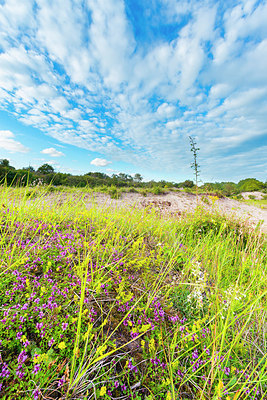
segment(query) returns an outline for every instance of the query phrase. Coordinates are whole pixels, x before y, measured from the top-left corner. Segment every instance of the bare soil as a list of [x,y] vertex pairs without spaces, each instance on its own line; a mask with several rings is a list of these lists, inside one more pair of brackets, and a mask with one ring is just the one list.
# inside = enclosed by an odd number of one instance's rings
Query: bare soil
[[247,200],[251,198],[248,196],[254,196],[256,200],[262,200],[266,194],[261,192],[253,191],[255,192],[242,192],[241,194],[243,198]]
[[[164,195],[148,195],[145,197],[138,193],[123,193],[121,199],[112,199],[107,195],[103,193],[94,193],[93,197],[90,195],[86,196],[86,201],[90,204],[93,200],[99,205],[109,207],[125,207],[125,206],[142,208],[151,207],[157,208],[161,213],[166,214],[164,213],[177,217],[185,213],[193,211],[197,205],[197,199],[194,194],[179,192],[169,192]],[[251,205],[245,204],[235,200],[227,198],[224,198],[212,200],[211,198],[207,197],[209,204],[203,202],[200,195],[198,203],[206,209],[211,211],[216,210],[225,215],[244,221],[253,228],[260,224],[260,230],[267,233],[267,211]]]

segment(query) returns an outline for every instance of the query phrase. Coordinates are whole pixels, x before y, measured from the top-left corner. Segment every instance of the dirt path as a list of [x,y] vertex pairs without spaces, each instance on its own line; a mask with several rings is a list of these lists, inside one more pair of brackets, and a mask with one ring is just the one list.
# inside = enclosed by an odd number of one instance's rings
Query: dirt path
[[[196,195],[185,193],[170,192],[164,195],[148,195],[145,197],[138,193],[123,193],[121,198],[117,200],[111,199],[108,195],[101,193],[95,193],[94,198],[97,204],[105,206],[124,207],[126,205],[138,207],[142,208],[152,206],[157,208],[164,213],[169,213],[173,215],[180,215],[185,212],[191,211],[195,209],[197,205]],[[208,210],[217,209],[223,214],[236,217],[246,221],[250,226],[255,227],[258,223],[262,223],[260,230],[267,233],[267,210],[262,209],[227,198],[223,198],[213,201],[209,199],[210,205],[204,203],[200,198],[199,203]],[[88,195],[87,200],[90,204],[93,198]]]

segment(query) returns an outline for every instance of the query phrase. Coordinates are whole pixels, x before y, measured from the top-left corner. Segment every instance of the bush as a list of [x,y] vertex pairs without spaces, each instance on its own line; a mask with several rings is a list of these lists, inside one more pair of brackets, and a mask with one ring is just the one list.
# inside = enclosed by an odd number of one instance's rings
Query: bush
[[136,189],[137,188],[131,187],[127,189],[127,192],[130,193],[138,193],[138,190]]
[[148,190],[146,189],[141,189],[140,188],[139,193],[145,197],[147,196],[148,192]]
[[152,194],[157,195],[165,194],[166,193],[164,189],[157,186],[155,187],[151,190],[151,192]]
[[108,194],[109,194],[111,199],[119,199],[121,196],[121,192],[117,187],[113,186],[112,185],[109,189],[108,187]]
[[210,203],[209,199],[205,196],[201,196],[201,198],[202,202],[208,205],[210,205]]
[[244,197],[240,194],[236,194],[238,195],[233,196],[233,199],[238,200],[242,200],[243,198]]
[[237,185],[239,190],[243,192],[259,191],[260,190],[264,188],[264,184],[258,180],[253,178],[247,178],[249,179],[241,180]]
[[251,235],[246,225],[238,220],[233,218],[230,219],[214,211],[211,213],[202,208],[200,208],[192,215],[192,219],[188,226],[188,231],[191,231],[192,237],[202,237],[208,234],[215,235],[215,236],[219,234],[223,237],[226,237],[230,234],[235,236],[239,242],[242,237],[242,241],[245,246]]

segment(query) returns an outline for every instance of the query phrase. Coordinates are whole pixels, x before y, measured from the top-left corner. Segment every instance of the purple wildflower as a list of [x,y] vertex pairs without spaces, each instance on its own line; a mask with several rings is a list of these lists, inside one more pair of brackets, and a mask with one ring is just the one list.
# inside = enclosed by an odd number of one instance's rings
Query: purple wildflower
[[38,330],[42,329],[43,326],[43,322],[39,323],[38,324],[37,322],[36,327]]
[[64,376],[60,379],[59,379],[58,383],[58,387],[64,386],[63,385],[65,382],[65,376]]
[[28,357],[26,351],[24,350],[22,350],[18,357],[18,363],[21,364],[25,362]]
[[197,349],[195,349],[192,354],[192,358],[195,359],[199,358],[198,357],[198,353]]
[[36,388],[36,390],[35,388],[33,392],[34,400],[38,400],[38,399],[41,394],[41,390],[40,392],[39,388]]
[[138,371],[137,367],[133,365],[131,361],[129,361],[128,366],[128,368],[132,371],[137,373]]
[[65,331],[67,329],[68,325],[68,323],[62,323],[62,330]]
[[9,372],[7,363],[3,363],[2,368],[2,370],[0,374],[1,377],[8,377],[10,374],[10,370]]
[[31,372],[36,375],[40,370],[41,368],[40,364],[36,364],[34,367],[33,371]]
[[17,369],[16,370],[16,374],[20,380],[21,379],[24,377],[25,373],[25,371],[21,364],[19,364]]
[[53,337],[52,337],[48,343],[48,346],[51,347],[55,341]]
[[21,339],[21,338],[23,334],[23,332],[18,332],[16,336],[17,341],[18,340]]

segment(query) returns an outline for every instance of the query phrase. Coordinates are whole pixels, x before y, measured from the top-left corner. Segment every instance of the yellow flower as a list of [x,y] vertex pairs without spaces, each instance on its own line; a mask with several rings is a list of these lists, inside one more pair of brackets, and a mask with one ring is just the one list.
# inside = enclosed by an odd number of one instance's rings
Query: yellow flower
[[149,349],[152,353],[155,349],[155,342],[154,338],[151,338],[150,342],[149,343]]
[[20,340],[21,342],[25,342],[27,339],[27,338],[24,334]]
[[66,346],[65,342],[61,342],[58,344],[58,348],[61,349],[61,350],[66,348]]
[[218,394],[221,394],[222,388],[223,390],[224,385],[221,379],[218,384],[216,389]]
[[168,391],[166,398],[166,400],[172,400],[172,396],[170,391]]
[[103,386],[102,388],[101,386],[100,395],[100,396],[104,396],[105,395],[107,390],[105,386]]
[[171,382],[169,378],[166,378],[163,382],[164,386],[168,386]]
[[38,355],[34,358],[33,362],[34,360],[34,364],[39,363],[42,361],[42,355]]

